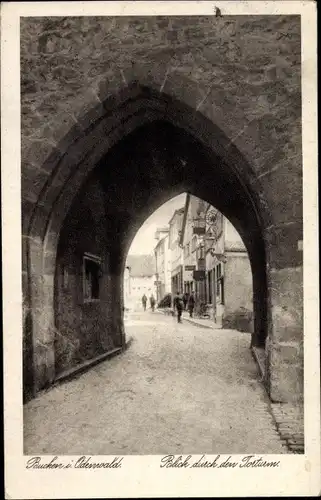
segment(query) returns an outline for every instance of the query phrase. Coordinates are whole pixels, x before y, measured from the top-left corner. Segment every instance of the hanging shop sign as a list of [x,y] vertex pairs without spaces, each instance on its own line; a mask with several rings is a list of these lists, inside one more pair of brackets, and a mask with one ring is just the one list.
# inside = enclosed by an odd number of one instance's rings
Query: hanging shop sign
[[204,281],[205,279],[205,271],[203,270],[195,270],[193,273],[193,279],[196,281]]
[[193,271],[197,268],[196,267],[195,265],[185,265],[185,271]]
[[194,226],[193,229],[193,234],[200,235],[204,235],[206,231],[206,230],[205,226]]

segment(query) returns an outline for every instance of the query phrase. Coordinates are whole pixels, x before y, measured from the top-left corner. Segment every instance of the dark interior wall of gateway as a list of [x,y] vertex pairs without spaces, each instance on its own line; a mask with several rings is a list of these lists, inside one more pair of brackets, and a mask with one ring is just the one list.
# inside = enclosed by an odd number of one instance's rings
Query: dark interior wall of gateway
[[59,239],[57,255],[55,279],[55,358],[56,376],[84,361],[95,357],[113,348],[117,342],[113,325],[113,292],[110,283],[110,262],[107,243],[107,230],[104,193],[96,179],[91,179],[83,188],[76,198],[64,223]]

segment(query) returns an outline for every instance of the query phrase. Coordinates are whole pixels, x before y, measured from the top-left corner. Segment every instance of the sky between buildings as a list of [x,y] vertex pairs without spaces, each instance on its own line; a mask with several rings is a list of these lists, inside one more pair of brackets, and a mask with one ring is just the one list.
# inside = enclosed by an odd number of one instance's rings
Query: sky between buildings
[[128,253],[130,255],[144,255],[152,253],[156,244],[155,235],[157,228],[167,226],[175,210],[176,210],[185,206],[186,192],[173,198],[164,204],[151,215],[140,228],[133,241]]

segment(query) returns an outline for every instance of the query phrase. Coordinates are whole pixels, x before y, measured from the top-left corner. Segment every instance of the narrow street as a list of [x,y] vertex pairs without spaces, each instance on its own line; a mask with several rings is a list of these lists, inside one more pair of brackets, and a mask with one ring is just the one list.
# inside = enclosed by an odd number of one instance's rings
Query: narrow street
[[24,406],[25,453],[29,455],[42,454],[84,454],[107,455],[202,453],[213,454],[288,453],[282,445],[269,411],[268,398],[260,381],[258,371],[249,349],[250,335],[231,330],[212,330],[199,327],[184,321],[179,325],[174,317],[148,312],[132,313],[126,320],[127,335],[133,337],[133,341],[126,352],[96,366],[73,380],[57,386],[33,400]]

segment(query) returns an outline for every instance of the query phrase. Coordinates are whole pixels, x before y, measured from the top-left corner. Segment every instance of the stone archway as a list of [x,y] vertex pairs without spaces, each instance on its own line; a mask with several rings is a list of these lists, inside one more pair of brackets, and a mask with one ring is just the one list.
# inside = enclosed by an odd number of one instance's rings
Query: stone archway
[[[272,338],[274,334],[271,312],[268,316],[268,264],[271,259],[267,232],[271,224],[271,208],[266,201],[258,175],[228,137],[208,119],[196,110],[168,95],[138,84],[134,82],[113,98],[108,98],[98,110],[91,110],[83,121],[83,131],[76,125],[59,146],[64,152],[57,160],[56,151],[48,159],[43,168],[52,172],[41,191],[29,223],[27,238],[27,251],[29,302],[32,319],[34,390],[37,391],[55,379],[53,338],[54,326],[54,278],[58,238],[65,219],[73,202],[75,195],[94,170],[100,171],[100,179],[104,179],[102,173],[108,161],[109,172],[116,172],[108,155],[113,155],[117,159],[124,148],[120,141],[130,140],[134,145],[144,141],[144,132],[152,130],[151,137],[164,133],[163,140],[171,143],[171,153],[166,156],[167,168],[163,186],[175,190],[189,191],[213,204],[230,219],[244,240],[252,264],[255,319],[254,345],[263,345],[267,334]],[[120,238],[116,253],[120,256],[115,260],[114,283],[121,297],[121,277],[126,249],[135,233],[132,216],[125,214],[120,233],[131,233],[125,238]],[[152,200],[148,199],[147,208],[136,214],[135,220],[138,225],[154,210]],[[190,173],[201,162],[200,175],[186,180],[186,164]],[[162,192],[154,201],[155,207],[165,201]],[[119,298],[119,334],[122,335],[121,314],[121,301]],[[104,188],[107,193],[110,182],[110,178]],[[128,178],[123,181],[122,186],[128,185]],[[178,145],[176,155],[172,154]],[[112,181],[118,183],[115,176]]]
[[[255,333],[252,340],[254,346],[264,346],[267,330],[267,291],[265,245],[263,237],[264,226],[258,215],[260,208],[255,203],[255,196],[251,197],[244,186],[246,178],[244,173],[242,184],[225,163],[204,147],[190,134],[164,120],[159,120],[139,128],[104,158],[98,167],[106,189],[110,188],[115,191],[117,186],[125,214],[124,221],[125,247],[119,251],[125,257],[131,242],[140,224],[159,206],[173,195],[186,191],[213,204],[229,218],[241,235],[249,252],[254,280],[256,310]],[[118,184],[118,176],[117,167],[122,164],[131,193]],[[147,197],[135,191],[135,177],[139,177],[138,188],[149,192]],[[130,195],[139,196],[131,205],[127,200]],[[137,166],[141,164],[146,165],[146,170],[152,168],[151,172],[144,172]]]

